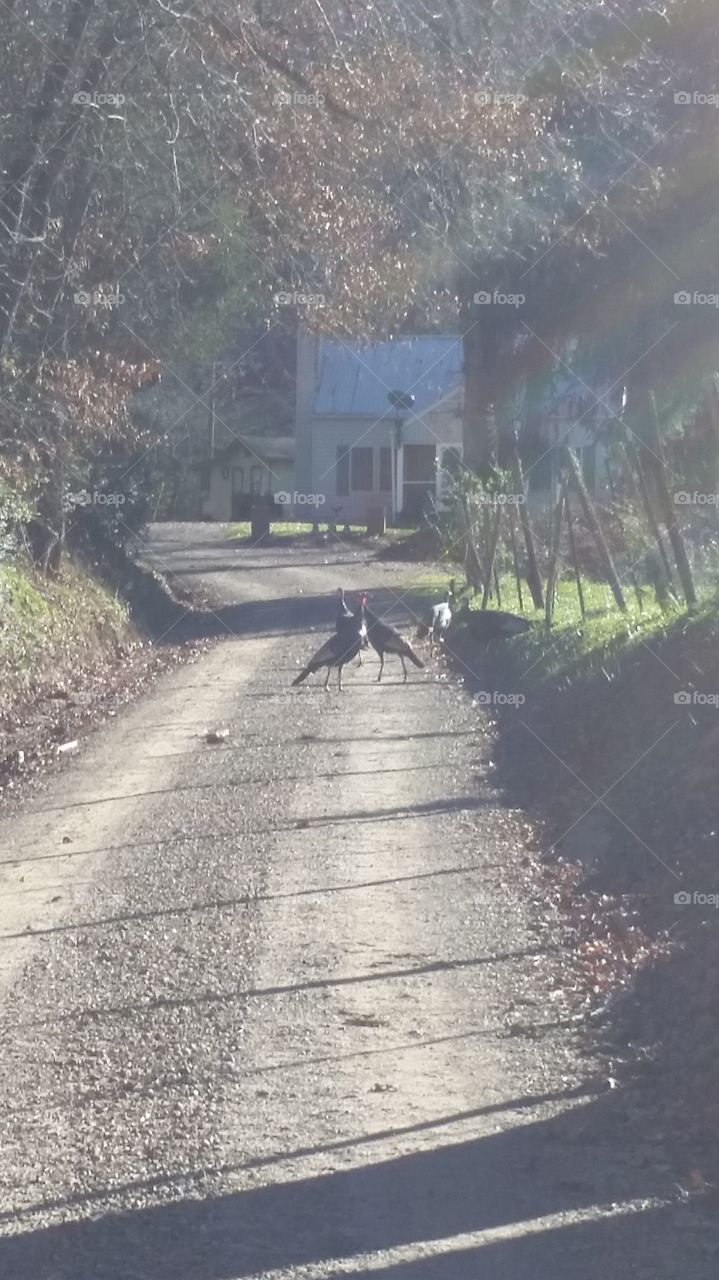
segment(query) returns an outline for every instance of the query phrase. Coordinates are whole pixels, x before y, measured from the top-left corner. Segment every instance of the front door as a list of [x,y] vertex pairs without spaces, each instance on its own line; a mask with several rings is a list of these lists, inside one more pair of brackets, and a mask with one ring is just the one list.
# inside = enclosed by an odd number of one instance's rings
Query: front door
[[436,488],[436,450],[434,445],[404,445],[403,450],[403,516],[417,519],[434,503]]

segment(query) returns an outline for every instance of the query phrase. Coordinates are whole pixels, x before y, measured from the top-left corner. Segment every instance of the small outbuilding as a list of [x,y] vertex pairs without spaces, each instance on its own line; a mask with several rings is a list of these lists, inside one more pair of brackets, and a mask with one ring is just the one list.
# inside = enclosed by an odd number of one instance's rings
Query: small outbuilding
[[204,464],[206,489],[202,501],[202,516],[207,519],[222,521],[239,521],[249,519],[253,507],[260,499],[277,502],[277,519],[287,513],[295,487],[295,442],[292,436],[272,437],[237,436],[232,442],[216,452],[214,458]]

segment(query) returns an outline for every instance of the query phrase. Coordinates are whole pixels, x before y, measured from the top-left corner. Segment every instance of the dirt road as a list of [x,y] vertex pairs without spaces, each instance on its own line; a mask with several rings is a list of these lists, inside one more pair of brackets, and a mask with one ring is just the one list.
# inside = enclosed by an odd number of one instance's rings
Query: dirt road
[[[352,550],[241,551],[225,545],[212,529],[169,527],[156,533],[157,562],[210,592],[225,640],[196,662],[164,678],[149,696],[83,742],[81,753],[1,821],[0,980],[3,1055],[0,1082],[0,1275],[8,1280],[317,1280],[342,1274],[396,1280],[624,1280],[704,1280],[716,1274],[715,1246],[676,1197],[659,1148],[635,1143],[620,1091],[610,1091],[581,1044],[556,985],[557,926],[545,904],[530,893],[523,859],[525,828],[493,786],[492,744],[482,710],[434,663],[402,685],[390,659],[378,688],[376,659],[348,672],[344,695],[289,683],[333,617],[333,588],[365,586],[401,620],[404,567],[364,563]],[[222,720],[232,729],[228,742],[208,747],[203,731]]]

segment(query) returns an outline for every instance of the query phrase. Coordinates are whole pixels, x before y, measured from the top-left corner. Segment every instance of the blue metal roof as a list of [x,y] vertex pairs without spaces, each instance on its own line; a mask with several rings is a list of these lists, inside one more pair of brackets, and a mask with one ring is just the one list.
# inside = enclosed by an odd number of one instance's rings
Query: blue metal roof
[[393,340],[360,344],[346,343],[342,340],[322,338],[320,342],[318,380],[314,403],[314,413],[325,416],[354,415],[377,418],[395,413],[388,400],[388,391],[410,392],[415,398],[414,413],[421,415],[461,385],[463,380],[463,353],[461,335],[424,335],[419,336],[399,336]]

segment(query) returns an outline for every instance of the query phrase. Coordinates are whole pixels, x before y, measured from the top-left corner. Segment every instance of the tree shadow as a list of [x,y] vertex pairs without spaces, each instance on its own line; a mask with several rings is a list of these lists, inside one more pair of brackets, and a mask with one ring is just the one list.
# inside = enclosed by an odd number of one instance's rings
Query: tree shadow
[[[265,637],[307,634],[308,647],[314,637],[318,640],[334,631],[337,614],[337,601],[330,584],[326,593],[313,595],[297,594],[268,600],[250,601],[199,608],[171,607],[165,600],[163,608],[147,620],[157,644],[165,645],[219,638]],[[370,583],[366,586],[375,611],[403,630],[416,626],[422,605],[409,593],[396,593]],[[350,592],[347,597],[350,608],[358,608],[358,592]],[[192,571],[204,577],[208,570],[203,568]],[[233,570],[217,568],[216,572],[229,572]],[[328,584],[335,580],[328,576]],[[328,566],[328,573],[335,566]]]
[[[459,1117],[445,1117],[411,1128],[439,1145],[346,1168],[200,1199],[195,1198],[36,1229],[0,1242],[0,1271],[14,1280],[116,1280],[139,1276],[160,1280],[238,1280],[270,1271],[322,1264],[326,1276],[340,1259],[359,1259],[353,1275],[367,1274],[359,1260],[376,1254],[370,1274],[392,1280],[472,1280],[479,1276],[500,1280],[606,1280],[610,1259],[624,1259],[624,1269],[612,1268],[617,1276],[633,1276],[647,1240],[676,1210],[658,1207],[639,1213],[641,1198],[654,1195],[647,1173],[633,1165],[618,1172],[602,1165],[600,1145],[612,1100],[605,1096],[548,1119],[517,1123],[502,1132],[444,1145],[449,1127]],[[384,1251],[407,1254],[380,1271],[375,1268]],[[622,1216],[602,1218],[592,1214],[597,1207],[612,1203]],[[667,1272],[655,1271],[656,1280],[677,1275],[664,1243]],[[442,1256],[412,1258],[422,1247],[438,1249]],[[500,1230],[500,1238],[470,1239],[477,1234]],[[364,1145],[372,1135],[332,1146]],[[244,1168],[272,1167],[272,1160],[245,1164]],[[584,1221],[562,1219],[558,1214],[584,1214]],[[307,1153],[279,1152],[277,1162]]]

